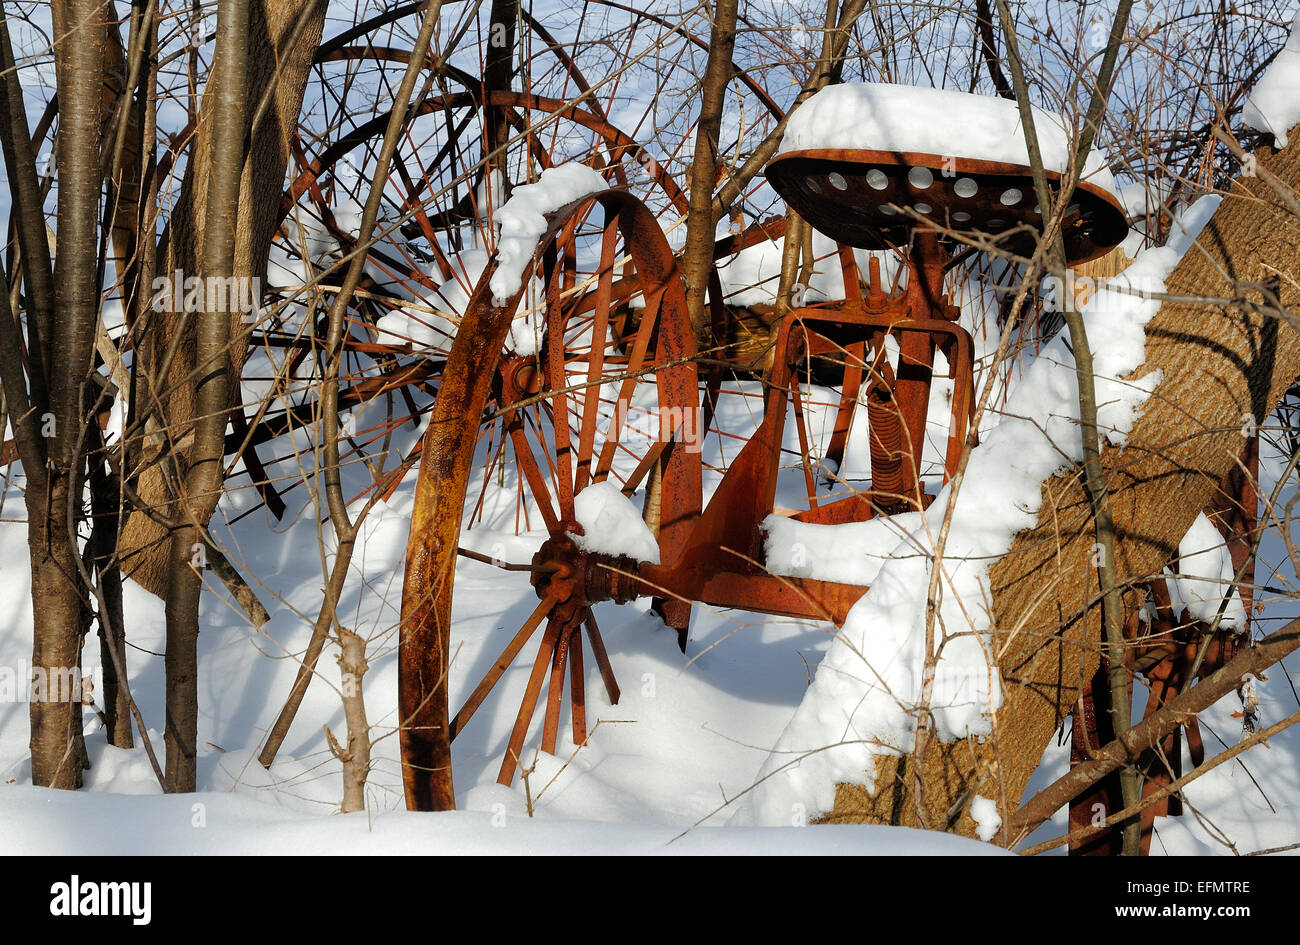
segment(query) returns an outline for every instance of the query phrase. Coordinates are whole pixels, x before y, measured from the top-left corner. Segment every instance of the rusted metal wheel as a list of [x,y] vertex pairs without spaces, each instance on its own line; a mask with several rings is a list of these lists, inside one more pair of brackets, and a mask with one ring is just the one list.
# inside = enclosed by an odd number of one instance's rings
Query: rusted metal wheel
[[[349,306],[340,407],[345,419],[344,461],[365,460],[377,469],[384,456],[407,458],[402,464],[390,459],[374,487],[391,495],[419,452],[414,437],[435,396],[461,312],[447,298],[468,298],[494,238],[495,214],[511,188],[528,183],[553,164],[577,160],[603,170],[612,184],[627,188],[659,210],[687,206],[676,181],[631,138],[609,123],[595,99],[576,106],[563,100],[522,92],[484,91],[480,79],[430,59],[440,93],[424,99],[407,119],[384,188],[376,241],[363,249],[368,259],[362,284]],[[369,191],[373,162],[389,118],[383,91],[396,85],[411,55],[370,35],[415,7],[387,12],[321,45],[308,95],[316,113],[327,116],[321,127],[304,127],[292,143],[291,176],[283,198],[281,235],[273,248],[271,312],[255,333],[245,381],[272,386],[271,402],[250,418],[237,411],[228,448],[240,454],[267,507],[278,517],[285,505],[279,494],[298,485],[293,445],[283,438],[315,416],[316,374],[311,361],[324,350],[319,321],[330,302],[339,262],[357,249],[353,227]],[[513,137],[506,154],[488,162],[484,147],[489,112],[500,115]],[[572,63],[559,63],[580,90],[587,85]]]
[[[694,346],[677,262],[649,207],[625,192],[611,191],[568,205],[550,218],[550,229],[514,297],[496,306],[488,283],[496,267],[495,259],[480,277],[450,350],[423,449],[407,554],[399,664],[399,703],[404,781],[408,808],[431,810],[454,808],[450,744],[518,657],[534,659],[498,780],[507,785],[513,777],[544,682],[550,679],[540,747],[555,750],[566,676],[571,690],[573,741],[586,740],[584,646],[589,644],[611,702],[619,692],[592,610],[599,600],[626,601],[636,596],[625,576],[635,568],[633,559],[586,548],[576,506],[589,488],[614,489],[638,503],[663,561],[674,560],[701,508],[700,456],[694,451],[699,395]],[[511,567],[527,571],[540,602],[481,681],[466,678],[453,658],[452,598],[457,558],[468,527],[481,523],[503,494],[523,530],[537,536],[539,546],[530,564]],[[689,604],[670,601],[663,607],[672,623],[689,617]],[[490,567],[495,556],[470,552],[481,561],[464,567]],[[449,712],[449,693],[466,702],[454,716]],[[540,627],[543,639],[535,652],[525,652]]]

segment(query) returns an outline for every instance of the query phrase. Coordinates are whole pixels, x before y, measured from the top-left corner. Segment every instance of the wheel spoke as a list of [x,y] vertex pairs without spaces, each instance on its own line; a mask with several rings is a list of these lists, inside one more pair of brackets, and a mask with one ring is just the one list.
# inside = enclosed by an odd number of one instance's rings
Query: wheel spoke
[[633,472],[625,482],[621,490],[623,494],[630,497],[634,493],[644,478],[650,471],[666,449],[676,438],[681,423],[680,418],[673,417],[671,429],[665,433],[661,431],[659,438],[644,455]]
[[469,518],[469,524],[482,519],[488,488],[493,473],[496,469],[501,456],[501,451],[496,445],[496,435],[497,425],[493,424],[487,431],[487,443],[482,485],[475,503],[474,509]]
[[567,522],[574,519],[574,490],[573,459],[570,438],[570,426],[567,394],[562,391],[566,385],[565,362],[563,313],[559,298],[562,281],[554,271],[550,276],[547,288],[546,319],[547,329],[546,349],[548,382],[556,392],[552,397],[552,424],[557,471],[556,478],[556,497],[558,501],[560,517]]
[[532,492],[537,501],[548,531],[554,533],[559,530],[559,525],[546,483],[536,463],[529,441],[517,414],[511,413],[507,418],[511,439],[515,447],[517,465],[521,468]]
[[585,674],[583,656],[583,641],[580,627],[572,635],[572,643],[570,655],[572,734],[574,745],[583,746],[587,739],[587,731],[585,707]]
[[585,487],[590,477],[600,390],[599,380],[603,375],[615,251],[618,237],[617,220],[612,216],[607,220],[603,238],[594,320],[591,325],[591,349],[588,362],[587,380],[591,386],[585,390],[579,452],[579,459],[575,487],[578,492]]
[[648,298],[635,338],[627,372],[621,384],[608,434],[603,445],[598,466],[591,479],[596,482],[604,481],[611,468],[624,421],[630,407],[632,394],[640,377],[634,376],[643,366],[662,296],[662,290],[653,294],[653,305]]
[[[574,501],[606,460],[603,477],[635,468],[633,485],[664,469],[674,453],[666,444],[633,436],[628,410],[649,406],[656,375],[618,381],[619,376],[655,363],[651,344],[667,314],[658,308],[667,283],[680,295],[672,254],[644,198],[649,189],[684,213],[687,201],[670,176],[653,164],[637,172],[634,160],[647,153],[609,120],[597,103],[482,88],[477,79],[449,66],[437,76],[440,95],[426,98],[405,117],[386,179],[374,179],[380,143],[392,114],[384,110],[409,62],[409,52],[390,46],[391,21],[375,20],[329,46],[328,56],[314,63],[304,99],[332,116],[327,129],[304,128],[290,143],[293,171],[281,207],[299,223],[276,238],[306,282],[323,277],[337,255],[361,250],[377,284],[362,286],[345,315],[348,332],[341,375],[359,391],[374,373],[416,358],[431,366],[428,378],[377,392],[390,400],[387,421],[350,434],[348,455],[383,469],[377,458],[397,424],[422,413],[421,397],[449,403],[434,346],[448,358],[482,333],[447,328],[483,315],[450,299],[419,304],[442,284],[472,297],[481,277],[475,252],[493,244],[491,215],[499,192],[484,174],[487,115],[495,110],[513,127],[509,148],[489,156],[509,187],[534,180],[533,170],[560,163],[555,150],[592,165],[624,193],[589,203],[547,238],[546,311],[529,321],[549,335],[537,352],[542,399],[495,416],[501,426],[475,441],[473,426],[489,412],[480,384],[460,413],[470,436],[457,442],[454,469],[424,453],[443,511],[466,528],[504,526],[556,534],[574,514]],[[587,738],[582,623],[613,700],[619,693],[595,624],[582,604],[561,623],[555,602],[541,601],[449,724],[443,704],[436,735],[461,732],[496,689],[506,669],[540,638],[539,650],[501,772],[503,784],[512,780],[547,671],[554,674],[551,700],[562,704],[564,686],[570,687],[575,741]],[[420,740],[430,728],[425,707],[447,693],[423,675],[429,648],[407,633],[401,642],[407,700],[400,708],[416,735],[400,729],[408,804],[453,806],[450,755],[438,756],[436,777]],[[320,375],[320,354],[309,341],[273,361],[281,406],[271,417],[289,432],[312,407],[312,379]],[[449,577],[436,592],[436,616],[421,601],[420,581],[410,581],[409,605],[426,607],[412,619],[445,649],[453,582]],[[353,214],[378,187],[381,238],[363,249],[350,237]],[[602,444],[609,392],[617,390],[617,426]],[[380,318],[388,335],[408,335],[407,344],[377,345]],[[297,455],[262,455],[271,476]],[[390,494],[402,478],[397,475],[381,487]],[[611,102],[620,91],[617,77],[608,89]],[[569,376],[578,388],[558,395]],[[563,63],[566,87],[576,67]],[[452,442],[425,435],[421,444]],[[549,55],[565,59],[552,42]],[[440,542],[441,554],[458,543]],[[653,275],[644,289],[643,267]],[[541,514],[530,523],[533,502]],[[463,390],[463,375],[450,388]],[[441,785],[430,796],[427,782]]]
[[450,723],[450,738],[454,740],[457,734],[465,727],[504,673],[514,661],[543,619],[557,603],[553,597],[547,597],[541,600],[528,619],[517,633]]
[[497,782],[507,787],[511,784],[531,719],[534,713],[542,684],[562,627],[562,622],[552,617],[548,621],[541,643],[516,720],[498,776]]
[[563,629],[552,656],[552,665],[548,688],[548,696],[543,728],[542,750],[554,755],[558,738],[559,719],[562,701],[568,658],[576,635],[577,623],[571,623]]
[[602,637],[594,617],[594,613],[589,609],[586,616],[585,622],[594,657],[603,680],[607,695],[612,705],[618,705],[621,696],[621,692],[612,669]]
[[416,223],[430,248],[443,279],[447,281],[453,278],[453,270],[438,242],[436,234],[424,208],[423,202],[419,198],[419,193],[422,189],[411,178],[400,151],[393,154],[393,164],[407,190],[406,205],[405,209],[414,210]]

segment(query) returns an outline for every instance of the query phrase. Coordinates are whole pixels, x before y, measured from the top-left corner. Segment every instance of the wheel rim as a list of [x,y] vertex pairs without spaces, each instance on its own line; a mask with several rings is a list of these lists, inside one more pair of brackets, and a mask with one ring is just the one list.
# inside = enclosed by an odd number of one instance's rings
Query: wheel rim
[[[449,764],[452,726],[446,714],[446,686],[429,684],[449,677],[449,626],[455,562],[473,459],[459,452],[480,439],[481,430],[464,431],[464,416],[492,415],[495,442],[509,441],[519,469],[519,487],[533,490],[549,539],[533,562],[533,580],[543,601],[497,663],[513,661],[545,616],[546,627],[498,780],[508,784],[549,666],[550,684],[542,747],[554,748],[566,665],[575,704],[575,738],[584,735],[582,644],[590,644],[612,700],[618,695],[590,605],[598,580],[572,574],[588,565],[609,569],[610,562],[573,546],[575,498],[596,483],[621,478],[626,485],[653,452],[648,468],[660,470],[658,546],[665,561],[677,553],[700,508],[699,456],[677,440],[655,452],[653,443],[621,462],[617,450],[628,442],[612,435],[613,423],[599,436],[599,406],[614,378],[620,382],[612,407],[633,406],[638,386],[646,390],[650,376],[659,405],[677,413],[683,428],[695,424],[698,389],[684,292],[673,256],[648,207],[627,194],[610,192],[560,212],[537,260],[545,306],[546,336],[531,375],[543,377],[541,393],[531,394],[511,379],[521,372],[507,355],[504,370],[496,370],[498,351],[527,291],[524,287],[503,308],[492,308],[483,280],[453,348],[424,447],[426,454],[457,459],[421,466],[407,557],[399,683],[403,720],[403,767],[409,807],[438,810],[454,803]],[[634,331],[610,329],[618,320],[614,285],[621,266],[618,240],[625,242],[645,305]],[[596,272],[585,271],[574,241],[596,204],[606,211]],[[555,446],[553,467],[537,447]],[[604,344],[581,343],[598,335],[606,330]],[[458,732],[469,719],[463,711],[453,728]],[[470,698],[469,715],[482,699],[478,692]],[[467,331],[480,339],[477,356]],[[630,336],[633,341],[625,354],[620,342]],[[491,361],[492,381],[481,376]],[[590,289],[565,294],[586,282]]]
[[[341,406],[360,416],[368,403],[382,405],[343,431],[350,437],[344,460],[374,460],[413,435],[436,392],[454,331],[443,316],[446,295],[469,296],[484,256],[462,253],[468,245],[491,246],[495,206],[473,199],[476,134],[485,105],[503,109],[516,133],[524,133],[521,172],[527,180],[527,167],[546,169],[559,159],[546,149],[543,132],[556,124],[584,132],[587,146],[574,152],[662,206],[686,207],[677,184],[628,137],[606,121],[598,108],[577,108],[559,100],[514,91],[484,94],[480,89],[443,94],[423,103],[407,123],[387,180],[381,216],[409,218],[368,251],[367,273],[371,280],[354,298],[348,316],[351,333],[345,344]],[[341,204],[360,206],[372,152],[389,119],[364,101],[354,116],[342,115],[330,124],[343,133],[319,135],[325,146],[312,155],[309,144],[294,143],[294,173],[281,205],[286,227],[275,251],[290,258],[303,254],[302,233],[307,229],[316,243],[334,241],[324,257],[296,261],[304,283],[329,282],[328,267],[356,245],[333,211]],[[298,305],[297,317],[266,326],[251,357],[250,380],[268,382],[277,388],[276,402],[253,421],[257,430],[236,429],[238,439],[248,439],[253,466],[263,467],[254,448],[286,433],[313,413],[313,378],[303,362],[317,348],[310,323]],[[319,64],[318,86],[344,85],[363,64],[405,66],[410,52],[381,46],[329,43]],[[411,466],[419,448],[417,444],[380,484],[386,496],[393,492]],[[296,465],[292,448],[273,447],[274,455],[264,463],[273,473],[254,472],[258,480],[274,479],[276,464]],[[406,313],[408,331],[380,331],[381,321]],[[477,80],[449,69],[450,80],[477,84]],[[283,504],[275,490],[262,489],[268,504]],[[291,475],[280,493],[302,483]]]

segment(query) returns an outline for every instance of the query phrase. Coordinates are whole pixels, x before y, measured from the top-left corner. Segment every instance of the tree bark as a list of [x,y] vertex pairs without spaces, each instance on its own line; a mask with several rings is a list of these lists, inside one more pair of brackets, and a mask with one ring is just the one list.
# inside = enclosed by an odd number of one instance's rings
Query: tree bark
[[[779,146],[791,116],[802,103],[826,85],[838,81],[843,69],[844,59],[854,25],[867,5],[868,0],[843,0],[829,44],[823,42],[823,54],[791,107],[750,154],[741,166],[733,172],[714,200],[715,218],[728,211],[733,201],[737,199],[755,176],[760,173]],[[838,0],[827,0],[828,33]]]
[[[267,254],[275,229],[279,202],[312,61],[323,31],[325,4],[319,0],[252,0],[248,33],[248,63],[245,84],[249,121],[254,115],[265,91],[273,86],[270,110],[248,140],[240,181],[232,275],[260,284],[265,276]],[[170,448],[187,458],[196,418],[198,344],[195,320],[167,306],[151,314],[155,324],[132,326],[144,340],[136,386],[134,442],[127,449],[141,459],[133,469],[136,492],[145,503],[160,509],[171,503],[166,480],[158,461],[162,430],[171,438]],[[159,254],[163,276],[197,276],[208,211],[206,184],[212,161],[214,97],[219,88],[211,83],[204,93],[198,131],[191,150],[177,208],[170,219],[166,244]],[[156,596],[166,597],[171,565],[169,532],[164,526],[138,510],[127,516],[120,545],[123,572]],[[229,362],[236,377],[244,361],[250,329],[238,311],[229,312]],[[179,337],[176,353],[167,365],[168,346]],[[146,433],[142,419],[152,411],[153,417]]]
[[72,475],[52,472],[35,484],[28,478],[28,537],[34,622],[29,715],[33,785],[75,790],[82,785],[82,771],[87,763],[82,727],[81,683],[81,649],[87,627],[88,610],[78,581],[74,549],[69,542],[66,518]]
[[4,92],[0,99],[0,128],[11,198],[12,212],[22,257],[25,307],[34,317],[27,318],[31,402],[44,405],[48,396],[44,373],[49,354],[48,345],[52,332],[54,286],[51,256],[43,210],[43,199],[37,177],[34,151],[24,105],[24,97],[6,24],[0,20],[0,71],[3,75]]
[[733,57],[738,11],[738,0],[716,0],[713,9],[712,26],[706,67],[701,90],[702,100],[690,173],[689,212],[682,268],[690,320],[697,339],[707,338],[710,321],[704,304],[713,258],[716,221],[712,199],[717,173],[717,162],[722,112],[728,83],[733,73]]
[[[493,0],[489,15],[489,35],[483,70],[483,85],[486,92],[507,91],[511,88],[514,71],[514,57],[516,41],[516,27],[519,16],[519,0]],[[505,176],[506,166],[504,148],[511,134],[506,109],[490,107],[485,110],[488,157],[483,168],[484,178],[489,182],[484,192],[489,195],[489,200],[496,199],[491,182],[492,169],[501,171],[504,191],[501,195],[502,200],[508,199],[510,182]],[[482,217],[495,212],[500,207],[478,206],[475,211]]]
[[[1285,320],[1259,310],[1264,286],[1288,311],[1300,306],[1300,221],[1281,207],[1272,189],[1258,178],[1241,179],[1167,281],[1168,299],[1147,327],[1145,374],[1158,369],[1163,375],[1123,447],[1103,451],[1117,538],[1116,568],[1121,587],[1158,573],[1242,451],[1245,414],[1262,423],[1300,372],[1300,333]],[[992,644],[1003,679],[1004,704],[996,714],[994,734],[985,741],[931,746],[921,772],[926,822],[972,836],[975,824],[963,811],[974,794],[993,797],[1007,823],[1049,741],[1098,667],[1100,618],[1092,556],[1094,525],[1080,467],[1043,483],[1043,506],[1036,527],[1018,536],[1008,554],[990,569],[995,619]],[[839,784],[834,808],[824,821],[917,824],[907,759],[878,757],[874,797],[859,785]],[[1300,139],[1286,149],[1258,157],[1260,164],[1291,188],[1300,186]],[[1241,304],[1220,304],[1196,299],[1240,300]]]
[[102,87],[105,53],[105,25],[102,7],[89,0],[70,0],[52,7],[57,90],[61,106],[59,139],[57,148],[59,247],[54,269],[54,303],[47,358],[34,351],[29,356],[43,363],[49,378],[49,408],[42,425],[47,450],[45,469],[35,474],[24,464],[29,476],[26,498],[34,616],[30,734],[33,784],[63,788],[81,787],[81,769],[87,765],[81,722],[81,648],[88,625],[87,589],[78,576],[75,532],[85,468],[80,435],[85,422],[85,384],[93,369],[93,338],[98,315],[97,246],[101,178],[98,145],[102,111]]
[[123,685],[125,678],[119,678],[113,653],[117,652],[125,671],[126,655],[121,576],[116,557],[117,541],[120,529],[120,479],[97,457],[90,471],[90,487],[93,519],[90,543],[102,607],[99,612],[100,660],[103,672],[103,694],[106,736],[110,745],[126,749],[134,747],[128,685]]
[[370,737],[364,702],[363,678],[369,667],[366,657],[366,638],[341,626],[339,663],[342,677],[342,698],[347,729],[347,748],[336,752],[343,764],[343,791],[342,813],[365,810],[364,790],[370,767]]
[[[201,569],[192,565],[196,552],[205,561],[203,532],[220,496],[227,413],[233,399],[229,354],[232,306],[218,303],[214,293],[205,291],[206,301],[197,325],[194,432],[179,500],[172,506],[172,518],[182,525],[172,533],[167,607],[167,684],[166,767],[167,789],[173,793],[195,789],[195,745],[197,737],[197,659],[198,613],[202,586]],[[249,0],[222,0],[219,10],[217,48],[205,103],[213,103],[205,112],[212,124],[205,203],[206,223],[199,266],[200,284],[225,283],[232,274],[244,141],[248,126],[247,87]]]

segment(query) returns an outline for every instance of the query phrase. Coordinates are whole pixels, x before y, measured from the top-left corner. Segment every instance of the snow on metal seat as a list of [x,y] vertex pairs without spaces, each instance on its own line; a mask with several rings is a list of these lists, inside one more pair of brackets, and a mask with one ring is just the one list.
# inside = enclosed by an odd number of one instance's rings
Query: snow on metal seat
[[[876,83],[828,86],[794,112],[778,153],[767,166],[767,178],[775,190],[816,229],[847,245],[875,250],[907,245],[914,228],[937,228],[964,235],[987,234],[1008,251],[1022,255],[1030,253],[1043,227],[1017,105],[1004,99],[946,90]],[[1067,262],[1075,263],[1098,257],[1122,241],[1128,230],[1109,170],[1095,151],[1088,159],[1067,208],[1063,226]],[[1057,190],[1073,155],[1073,140],[1060,117],[1035,107],[1035,126],[1048,185]]]

